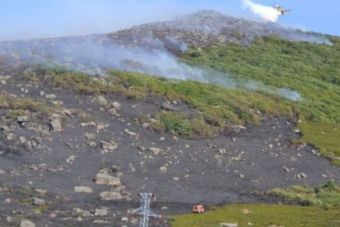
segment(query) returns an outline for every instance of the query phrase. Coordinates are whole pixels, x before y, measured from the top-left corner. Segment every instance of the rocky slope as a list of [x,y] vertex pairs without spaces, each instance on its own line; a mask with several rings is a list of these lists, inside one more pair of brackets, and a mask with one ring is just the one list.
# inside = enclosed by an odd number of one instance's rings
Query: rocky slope
[[[82,69],[89,65],[98,66],[99,62],[91,62],[99,56],[95,49],[99,46],[99,51],[113,44],[131,48],[136,47],[166,49],[175,54],[185,50],[189,45],[200,46],[230,43],[248,44],[257,36],[278,34],[288,39],[304,38],[306,34],[300,31],[281,28],[271,24],[258,23],[230,17],[211,11],[205,11],[173,21],[149,24],[110,34],[84,37],[73,37],[5,43],[0,43],[0,226],[137,226],[138,218],[133,210],[139,206],[138,192],[152,192],[158,197],[154,207],[155,211],[165,216],[175,213],[188,212],[195,203],[214,204],[248,202],[271,202],[276,200],[263,193],[269,189],[297,184],[317,185],[330,180],[340,180],[340,169],[333,166],[311,146],[291,144],[291,140],[301,136],[291,121],[263,115],[263,123],[259,126],[235,126],[232,131],[213,138],[187,139],[152,130],[149,124],[139,122],[140,118],[148,118],[146,122],[154,122],[153,115],[157,113],[178,111],[193,114],[200,113],[184,102],[169,100],[164,96],[150,93],[141,99],[135,99],[121,91],[129,91],[126,80],[117,85],[106,77],[76,78],[74,86],[80,86],[84,93],[56,85],[49,71],[34,64],[58,59],[60,63]],[[105,92],[91,93],[81,86],[82,79],[104,84]],[[96,44],[90,52],[95,58],[84,58],[80,50],[74,47],[76,43]],[[167,226],[167,219],[163,218],[154,222],[153,226]]]
[[[143,100],[134,100],[118,92],[105,95],[85,95],[66,89],[56,87],[47,72],[35,68],[25,67],[17,68],[3,64],[0,73],[1,77],[0,128],[0,197],[1,209],[0,220],[1,226],[14,226],[27,219],[39,226],[45,225],[50,226],[136,226],[137,217],[132,210],[138,207],[138,192],[153,192],[158,198],[154,208],[158,213],[166,215],[190,210],[192,205],[198,203],[211,204],[272,201],[272,198],[257,193],[277,187],[283,187],[296,184],[318,185],[331,179],[340,180],[340,171],[323,158],[311,147],[304,145],[294,145],[289,141],[300,136],[294,129],[294,124],[284,119],[266,118],[260,127],[235,128],[234,132],[211,139],[189,140],[151,130],[147,124],[139,124],[138,119],[142,116],[149,116],[158,111],[170,112],[174,110],[193,111],[183,103],[174,103],[161,96],[151,94]],[[155,226],[166,225],[166,219],[157,221]]]

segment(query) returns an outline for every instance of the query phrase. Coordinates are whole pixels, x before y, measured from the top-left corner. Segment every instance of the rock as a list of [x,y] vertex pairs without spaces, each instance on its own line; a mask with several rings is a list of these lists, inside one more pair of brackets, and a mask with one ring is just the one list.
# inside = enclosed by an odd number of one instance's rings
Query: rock
[[128,220],[130,219],[126,217],[122,217],[121,220],[121,221],[126,222],[130,221]]
[[23,116],[18,116],[17,118],[17,122],[20,124],[27,122],[31,121],[30,120],[29,116],[25,115]]
[[160,167],[160,169],[161,173],[166,174],[167,172],[167,167],[165,166],[164,166]]
[[288,173],[290,172],[290,169],[285,166],[284,165],[283,170]]
[[123,198],[123,197],[120,192],[114,191],[104,191],[106,192],[101,192],[99,195],[102,200],[105,201],[113,201],[122,200]]
[[36,227],[36,225],[32,222],[28,220],[23,219],[22,221],[21,219],[20,227]]
[[3,85],[7,85],[7,81],[5,80],[0,80],[0,84]]
[[95,216],[107,216],[109,212],[109,209],[105,207],[98,209],[95,210]]
[[121,109],[121,104],[120,103],[115,101],[116,102],[113,102],[111,106],[117,111],[119,112]]
[[50,121],[50,130],[56,132],[61,132],[62,130],[62,123],[60,118],[58,117],[60,116],[53,116],[53,117]]
[[74,208],[73,210],[73,214],[77,216],[86,217],[91,217],[92,215],[89,211],[78,208]]
[[172,179],[175,181],[179,181],[179,177],[173,177]]
[[303,172],[297,174],[296,173],[295,178],[299,180],[307,178],[307,174],[306,174]]
[[76,156],[74,155],[71,156],[66,159],[66,161],[67,163],[71,165],[72,165],[76,158]]
[[109,142],[101,141],[101,148],[109,152],[111,152],[118,148],[118,145],[114,142],[116,141],[112,140]]
[[119,116],[119,115],[116,109],[115,108],[111,108],[109,111],[109,113],[115,116]]
[[120,178],[112,176],[108,174],[108,170],[106,169],[105,169],[98,172],[95,178],[95,182],[98,184],[103,185],[118,186],[122,185],[121,184]]
[[150,146],[149,151],[153,152],[154,155],[161,155],[159,154],[164,153],[164,150],[160,148],[155,147],[151,147]]
[[164,102],[161,104],[161,109],[169,111],[177,111],[178,109],[178,108],[168,103]]
[[220,223],[219,226],[222,227],[238,227],[238,223]]
[[46,204],[45,200],[43,199],[37,198],[33,198],[32,204],[36,206],[45,206]]
[[47,190],[40,189],[36,189],[33,191],[37,192],[40,196],[46,196],[47,194]]
[[0,176],[2,176],[6,174],[6,171],[5,171],[1,169],[0,170]]
[[55,94],[49,94],[44,96],[46,97],[44,98],[51,100],[56,99],[57,98]]
[[273,144],[269,144],[268,147],[269,149],[273,149],[274,147],[274,145]]
[[97,224],[113,224],[109,221],[103,220],[96,220],[92,223]]
[[107,106],[108,104],[108,102],[104,96],[97,96],[95,99],[97,103],[101,106]]
[[74,191],[77,193],[85,193],[90,194],[88,193],[93,193],[93,189],[89,187],[83,186],[76,186],[75,188],[74,186]]
[[234,133],[238,133],[242,130],[245,130],[247,128],[241,125],[233,125],[231,126],[230,127],[231,131]]
[[125,131],[125,133],[131,136],[137,136],[138,134],[127,129],[123,130]]

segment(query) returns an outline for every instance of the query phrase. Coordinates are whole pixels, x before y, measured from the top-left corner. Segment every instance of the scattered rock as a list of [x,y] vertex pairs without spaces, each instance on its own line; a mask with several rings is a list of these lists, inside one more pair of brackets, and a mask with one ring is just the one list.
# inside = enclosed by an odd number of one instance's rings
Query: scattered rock
[[45,206],[46,204],[45,200],[40,198],[33,198],[32,204],[36,206]]
[[178,108],[168,103],[164,102],[161,104],[161,109],[168,111],[177,111],[178,109]]
[[88,193],[93,193],[93,189],[89,187],[83,186],[76,186],[75,188],[74,186],[74,191],[77,193],[85,193],[90,194]]
[[164,166],[160,167],[160,169],[161,173],[166,174],[167,172],[167,167],[165,166]]
[[22,221],[21,219],[20,227],[36,227],[36,225],[32,222],[28,220],[23,219]]
[[103,192],[99,194],[100,198],[104,201],[113,201],[122,200],[123,198],[123,197],[120,192],[116,191],[106,191],[104,192]]
[[18,116],[17,118],[17,122],[20,124],[27,122],[31,121],[30,120],[30,117],[26,115],[22,116]]
[[51,100],[53,100],[57,98],[55,94],[49,94],[44,96],[46,97],[44,98]]
[[120,103],[115,101],[116,102],[113,102],[111,106],[118,112],[121,110],[121,104]]
[[238,224],[236,223],[220,223],[219,226],[222,227],[238,227]]
[[33,191],[37,192],[40,196],[46,196],[47,194],[47,190],[40,189],[36,189]]
[[118,148],[118,146],[115,142],[114,140],[109,141],[111,142],[101,141],[101,148],[108,152],[111,152]]
[[95,216],[107,216],[109,212],[109,209],[105,207],[98,209],[95,210]]
[[296,179],[301,180],[307,178],[307,174],[306,174],[303,172],[296,174],[295,177]]
[[103,107],[108,105],[108,102],[104,96],[97,96],[95,99],[97,103],[101,106],[103,106]]
[[178,177],[173,177],[172,179],[175,181],[179,181],[181,179]]
[[285,172],[289,173],[290,171],[290,169],[288,167],[284,166],[283,169]]
[[121,182],[119,177],[116,177],[112,176],[109,174],[107,169],[103,169],[98,172],[95,178],[95,182],[98,184],[102,185],[119,186],[121,185]]
[[50,130],[56,132],[61,132],[62,130],[62,122],[59,116],[58,115],[54,115],[50,121]]
[[160,148],[155,147],[151,147],[150,146],[149,151],[153,152],[154,155],[161,155],[159,154],[164,153],[164,150]]
[[73,211],[73,215],[77,216],[86,217],[91,217],[92,215],[90,211],[85,210],[78,208],[74,208]]
[[67,163],[71,165],[72,165],[76,158],[76,156],[74,155],[71,156],[66,159],[66,161]]
[[125,133],[131,136],[137,136],[138,134],[127,129],[123,130],[125,131]]

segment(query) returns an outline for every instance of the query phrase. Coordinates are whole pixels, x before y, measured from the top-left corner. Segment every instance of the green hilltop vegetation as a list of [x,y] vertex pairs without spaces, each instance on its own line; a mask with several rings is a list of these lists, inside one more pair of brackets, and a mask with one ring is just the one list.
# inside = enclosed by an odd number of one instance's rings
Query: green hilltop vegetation
[[[70,88],[80,93],[93,95],[97,94],[118,93],[123,94],[132,99],[143,99],[151,94],[161,96],[169,100],[182,102],[192,107],[197,113],[184,113],[177,111],[159,113],[154,117],[157,121],[149,122],[155,130],[166,131],[185,138],[202,138],[215,136],[220,132],[230,129],[234,125],[259,124],[264,115],[284,117],[298,122],[297,127],[302,131],[303,137],[299,140],[292,141],[298,143],[309,143],[320,149],[322,154],[332,160],[334,164],[340,164],[340,42],[340,38],[331,38],[334,46],[321,45],[304,42],[294,42],[286,41],[273,37],[257,39],[251,46],[244,46],[231,44],[223,46],[215,46],[203,48],[193,48],[181,56],[184,61],[190,64],[208,68],[227,73],[238,79],[248,79],[262,82],[267,85],[278,88],[288,88],[299,92],[302,96],[302,100],[298,102],[290,101],[273,94],[239,89],[228,89],[220,86],[192,81],[179,81],[150,76],[138,73],[115,71],[109,72],[110,77],[101,79],[95,78],[79,73],[71,72],[61,69],[53,69],[50,73],[54,86]],[[141,117],[140,121],[144,123],[148,119]]]
[[185,61],[193,65],[205,66],[223,72],[228,73],[236,78],[256,80],[278,88],[289,88],[299,92],[302,96],[303,100],[294,105],[288,104],[294,106],[300,120],[298,127],[302,130],[303,136],[302,141],[313,144],[322,151],[320,152],[328,157],[336,164],[340,164],[340,62],[340,38],[330,37],[334,45],[321,45],[304,42],[292,42],[282,40],[276,37],[269,37],[265,38],[258,38],[254,43],[249,46],[233,45],[206,47],[208,48],[193,48],[182,56]]

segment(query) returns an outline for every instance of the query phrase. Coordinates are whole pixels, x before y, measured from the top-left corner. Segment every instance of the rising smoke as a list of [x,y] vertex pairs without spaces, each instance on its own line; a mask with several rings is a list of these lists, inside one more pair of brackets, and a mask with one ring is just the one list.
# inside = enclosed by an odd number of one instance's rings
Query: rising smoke
[[[261,82],[237,79],[227,74],[210,69],[205,69],[198,67],[191,66],[183,62],[167,50],[163,45],[161,40],[155,39],[153,43],[158,44],[158,48],[144,48],[137,46],[124,46],[105,41],[90,36],[80,38],[68,39],[42,40],[23,42],[6,43],[0,44],[0,55],[10,56],[17,61],[45,64],[61,65],[71,70],[80,71],[89,74],[105,76],[107,69],[115,69],[125,71],[139,72],[150,75],[163,77],[176,80],[190,80],[216,84],[231,89],[241,89],[261,92],[282,97],[289,100],[296,101],[300,101],[301,97],[297,92],[284,88],[279,89],[265,85]],[[173,46],[177,47],[178,51],[186,51],[187,47],[184,43],[176,42],[175,39],[169,38]]]
[[242,3],[244,7],[248,8],[252,13],[258,16],[259,16],[266,21],[273,22],[277,22],[278,19],[280,15],[280,13],[272,7],[256,3],[250,0],[241,0]]

